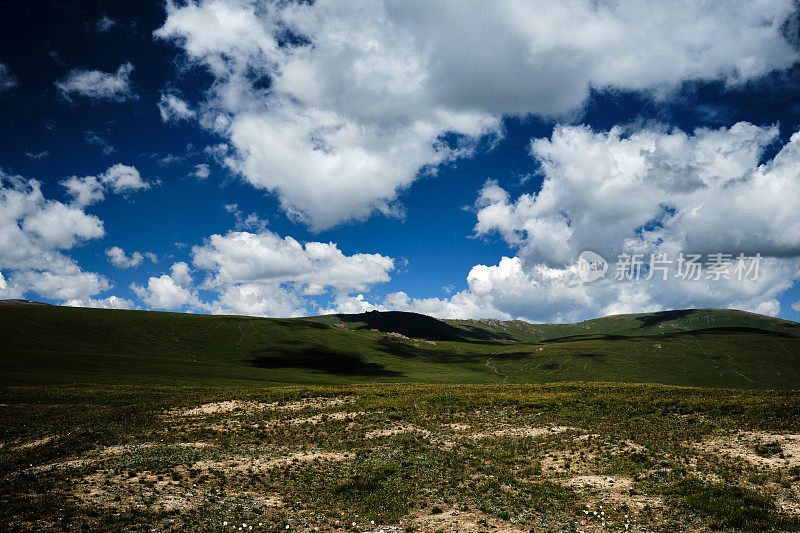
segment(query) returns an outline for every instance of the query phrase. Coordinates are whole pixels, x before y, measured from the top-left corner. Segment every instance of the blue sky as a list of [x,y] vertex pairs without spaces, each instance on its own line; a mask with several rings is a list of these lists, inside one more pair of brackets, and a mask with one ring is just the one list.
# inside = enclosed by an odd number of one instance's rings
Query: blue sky
[[[800,320],[800,136],[800,80],[797,15],[792,1],[738,2],[736,8],[685,2],[642,11],[637,2],[499,3],[490,8],[447,2],[376,2],[367,9],[356,2],[283,3],[219,0],[182,3],[49,3],[43,6],[4,5],[0,11],[0,298],[29,298],[58,304],[281,316],[396,308],[447,317],[572,321],[605,314],[691,307],[733,307]],[[760,273],[752,279],[613,279],[621,255],[717,254],[760,256]],[[606,278],[588,284],[579,276],[578,259],[583,250],[593,250],[610,262]]]

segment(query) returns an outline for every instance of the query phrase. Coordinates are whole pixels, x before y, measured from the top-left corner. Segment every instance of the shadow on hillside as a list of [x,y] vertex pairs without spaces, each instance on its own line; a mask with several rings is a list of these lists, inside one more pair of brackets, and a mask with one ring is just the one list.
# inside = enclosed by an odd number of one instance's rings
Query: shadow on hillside
[[250,364],[259,368],[271,369],[288,368],[318,371],[336,375],[383,376],[399,376],[403,373],[387,369],[381,364],[364,361],[360,356],[347,352],[337,351],[320,344],[281,349],[274,351],[274,355],[268,355],[260,350],[254,351]]
[[707,328],[682,332],[676,332],[666,333],[662,335],[650,335],[647,337],[658,338],[666,338],[686,336],[699,336],[725,334],[751,335],[755,334],[765,336],[792,339],[800,339],[797,335],[785,332],[766,330],[750,327],[727,326],[721,327]]
[[433,350],[413,346],[407,342],[391,338],[384,338],[377,341],[378,349],[388,355],[399,357],[406,359],[419,359],[427,362],[438,363],[460,363],[475,362],[477,358],[485,354],[466,353],[443,349],[439,347]]
[[270,319],[272,322],[290,330],[300,330],[309,328],[314,329],[325,330],[330,327],[326,324],[308,320],[298,319]]
[[492,332],[470,325],[461,325],[460,328],[466,330],[470,333],[463,338],[466,340],[493,341],[515,341],[516,339],[512,335],[505,333]]
[[495,360],[512,360],[523,359],[532,355],[530,351],[520,351],[493,353],[446,350],[439,347],[433,350],[428,349],[423,345],[417,347],[407,342],[390,338],[385,338],[377,341],[381,351],[388,355],[409,359],[417,359],[432,363],[484,363],[487,358]]
[[683,310],[676,310],[657,312],[652,313],[642,316],[637,317],[637,319],[640,323],[639,327],[643,329],[655,326],[662,322],[681,319],[693,314],[696,310],[692,309],[687,309]]
[[430,316],[414,313],[396,311],[384,312],[372,311],[359,314],[347,314],[337,315],[342,322],[349,323],[362,323],[366,324],[356,329],[374,329],[386,333],[398,333],[413,338],[421,338],[436,341],[472,341],[513,340],[511,336],[504,334],[496,334],[476,327],[466,326],[468,333],[462,329],[451,325]]
[[575,335],[572,335],[550,339],[543,341],[544,344],[555,343],[561,343],[585,341],[606,341],[627,340],[634,337],[631,337],[622,335],[604,334],[579,334]]

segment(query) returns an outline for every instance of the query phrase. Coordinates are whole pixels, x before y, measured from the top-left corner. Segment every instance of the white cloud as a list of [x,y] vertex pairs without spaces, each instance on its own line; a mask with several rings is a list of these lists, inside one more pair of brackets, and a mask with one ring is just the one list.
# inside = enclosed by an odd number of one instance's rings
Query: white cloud
[[58,269],[42,270],[34,268],[26,270],[18,270],[13,273],[11,280],[11,291],[21,295],[30,291],[46,298],[65,301],[70,300],[87,298],[92,295],[111,289],[111,282],[98,273],[84,271],[74,261],[62,255],[61,264],[49,266],[58,266]]
[[32,152],[26,151],[25,154],[26,158],[35,161],[40,160],[49,156],[50,152],[48,150],[44,150],[40,152]]
[[[335,243],[310,242],[302,244],[290,237],[283,238],[263,228],[259,233],[236,231],[223,235],[211,235],[203,245],[192,247],[193,265],[195,272],[203,271],[208,275],[196,285],[186,263],[176,263],[169,274],[149,278],[146,286],[132,285],[132,289],[148,307],[163,309],[189,309],[221,314],[237,314],[288,317],[308,315],[309,297],[332,291],[341,299],[347,292],[368,290],[372,285],[389,280],[389,272],[394,268],[394,259],[377,254],[344,255]],[[199,289],[213,293],[213,299],[200,299]],[[236,206],[231,205],[229,210],[236,211]]]
[[86,299],[109,288],[111,284],[102,275],[82,270],[76,262],[63,252],[83,242],[104,236],[103,222],[98,218],[84,212],[82,206],[67,205],[57,201],[45,199],[38,181],[0,172],[0,268],[3,272],[3,282],[0,293],[5,298],[23,297],[27,292],[33,292],[43,297],[64,300],[80,298]]
[[796,311],[799,312],[800,312],[800,300],[798,300],[798,301],[793,304],[792,304],[791,308]]
[[[580,108],[590,88],[649,91],[662,96],[686,80],[720,79],[734,85],[792,65],[799,56],[782,35],[782,25],[794,8],[792,0],[738,0],[732,3],[674,1],[654,7],[635,0],[606,3],[582,0],[543,4],[504,0],[487,10],[461,2],[384,1],[371,3],[325,0],[312,3],[209,0],[167,5],[167,21],[154,35],[178,43],[191,61],[204,65],[215,78],[200,122],[230,140],[217,151],[220,160],[255,186],[277,192],[285,211],[319,229],[376,212],[396,213],[395,196],[422,172],[431,172],[442,162],[472,154],[479,139],[498,134],[502,115],[560,115]],[[447,131],[455,134],[461,143],[448,147],[440,140]],[[284,44],[287,33],[295,38]]]
[[188,120],[194,118],[196,114],[182,98],[176,94],[171,92],[162,92],[160,100],[158,103],[158,108],[163,122],[168,123],[176,123],[184,120]]
[[110,188],[116,194],[132,191],[146,189],[150,189],[150,184],[143,180],[139,172],[135,167],[121,164],[115,164],[104,173],[99,176],[104,185]]
[[217,314],[238,314],[252,316],[287,317],[306,316],[307,312],[303,298],[293,291],[279,285],[256,283],[245,283],[234,285],[228,285],[221,288],[216,301],[207,307],[210,312]]
[[16,78],[10,71],[7,65],[1,62],[0,63],[0,95],[4,92],[9,91],[15,88],[18,83]]
[[40,206],[36,211],[28,213],[21,224],[22,230],[29,235],[35,235],[42,244],[48,248],[61,249],[72,248],[78,241],[98,238],[104,235],[104,230],[102,221],[94,215],[88,215],[80,209],[59,202],[49,201]]
[[[740,123],[730,128],[696,130],[693,134],[652,128],[627,133],[620,129],[597,133],[585,127],[558,126],[550,139],[534,139],[530,153],[542,164],[543,181],[540,190],[511,199],[509,194],[494,182],[487,182],[478,199],[476,234],[486,236],[496,232],[519,251],[517,257],[503,258],[496,266],[475,265],[467,277],[468,289],[446,300],[395,300],[388,307],[431,312],[437,316],[488,316],[545,321],[571,321],[610,314],[693,307],[733,307],[777,316],[780,311],[779,297],[800,277],[800,225],[794,213],[800,212],[800,133],[794,135],[772,158],[759,165],[765,149],[777,140],[777,128]],[[764,256],[758,280],[712,280],[687,281],[674,278],[623,282],[614,280],[616,257],[623,253],[666,253],[674,262],[680,252],[706,254],[717,252]],[[612,263],[606,280],[582,285],[575,265],[583,250],[594,250]]]
[[[347,295],[337,298],[333,309],[345,312],[375,308],[415,311],[442,317],[489,317],[562,323],[611,314],[697,307],[729,307],[777,316],[781,310],[779,299],[800,277],[800,222],[794,214],[800,212],[800,132],[792,136],[772,158],[763,161],[765,150],[777,141],[777,127],[739,123],[730,128],[696,130],[693,134],[651,127],[627,132],[619,128],[600,133],[581,126],[557,126],[550,139],[534,139],[530,152],[540,162],[543,179],[541,189],[513,198],[493,180],[484,185],[477,202],[476,235],[500,234],[519,254],[501,259],[497,265],[474,265],[467,277],[468,289],[447,298],[416,299],[397,292],[373,303]],[[674,277],[674,267],[667,280],[655,277],[627,282],[614,280],[617,255],[627,253],[665,253],[674,261],[682,253],[763,255],[758,279],[687,280]],[[576,263],[581,251],[594,250],[612,263],[605,279],[589,284],[581,283]]]
[[139,98],[131,89],[130,80],[130,75],[135,68],[129,61],[120,65],[115,73],[108,73],[97,70],[72,69],[66,78],[55,83],[59,91],[65,99],[71,100],[71,96],[80,96],[93,100],[108,100],[116,102],[121,102]]
[[139,266],[143,262],[144,258],[143,254],[137,251],[131,253],[130,257],[128,257],[123,249],[117,246],[113,246],[105,251],[106,255],[108,258],[109,262],[117,268],[126,269]]
[[[74,176],[60,182],[74,200],[68,204],[44,198],[39,181],[0,172],[0,268],[3,272],[0,297],[8,298],[23,297],[28,293],[35,293],[41,297],[69,302],[73,305],[108,307],[126,305],[127,301],[113,296],[97,299],[92,297],[111,288],[111,282],[100,274],[83,270],[65,251],[105,235],[103,223],[97,216],[85,212],[85,207],[102,199],[105,187],[117,193],[143,187],[138,172],[131,172],[132,167],[113,170],[122,165],[116,165],[98,177],[90,176],[79,178]],[[135,253],[130,260],[141,262],[141,256]]]
[[608,258],[626,251],[645,251],[657,243],[658,250],[676,255],[680,251],[696,253],[728,252],[780,257],[800,257],[800,221],[794,213],[800,212],[800,133],[795,133],[771,160],[758,164],[766,147],[777,141],[777,127],[760,127],[742,122],[726,129],[697,129],[691,136],[679,130],[666,131],[649,128],[626,135],[622,128],[600,133],[581,126],[562,126],[555,128],[551,139],[535,139],[531,144],[531,153],[542,165],[544,181],[539,192],[524,194],[511,203],[506,192],[490,181],[478,200],[476,234],[500,233],[508,243],[520,246],[521,257],[554,266],[572,263],[583,250],[592,250]]
[[792,284],[792,278],[800,275],[799,267],[784,260],[771,258],[764,262],[765,274],[756,282],[728,281],[708,281],[688,282],[679,280],[657,281],[641,281],[626,283],[609,280],[582,285],[574,266],[554,268],[539,264],[527,269],[519,257],[504,257],[496,266],[476,265],[467,276],[468,288],[448,298],[412,298],[403,292],[392,293],[381,299],[367,301],[363,296],[337,295],[331,308],[323,309],[324,313],[358,313],[374,309],[416,312],[442,318],[495,318],[503,320],[520,319],[532,322],[573,322],[612,314],[659,311],[670,309],[709,307],[741,309],[777,317],[781,309],[778,299]]
[[201,180],[207,179],[210,175],[211,171],[210,170],[210,165],[202,163],[195,165],[195,169],[190,175],[197,178]]
[[64,303],[64,305],[74,307],[83,307],[107,309],[132,309],[136,307],[131,300],[112,295],[108,297],[99,299],[90,299],[86,300],[76,299],[70,300]]
[[108,15],[103,14],[97,21],[95,25],[95,29],[99,32],[104,33],[102,32],[107,32],[117,24],[114,20],[107,16]]
[[39,181],[4,174],[0,170],[0,242],[0,266],[10,268],[18,267],[22,263],[27,267],[36,267],[36,262],[28,258],[41,255],[52,249],[69,249],[79,241],[101,237],[104,233],[103,222],[95,216],[85,213],[82,209],[44,198]]
[[136,295],[143,300],[148,307],[156,309],[174,310],[186,307],[193,308],[203,308],[196,291],[192,286],[192,279],[188,265],[182,261],[172,264],[170,275],[165,274],[159,277],[149,277],[146,288],[132,283],[131,288]]
[[79,206],[87,206],[100,201],[104,200],[104,186],[101,180],[94,176],[81,177],[73,176],[61,181],[60,184],[66,188],[69,195],[73,197],[72,205]]
[[250,230],[257,233],[263,233],[268,225],[268,221],[262,218],[255,212],[245,215],[242,211],[238,209],[238,204],[228,204],[223,206],[226,211],[234,215],[235,219],[235,230]]
[[309,242],[303,245],[291,237],[282,238],[267,230],[258,233],[242,232],[230,232],[225,235],[212,235],[203,246],[196,246],[192,248],[194,265],[212,273],[207,285],[212,286],[250,282],[271,283],[294,283],[313,293],[319,292],[319,287],[328,287],[338,291],[355,290],[363,291],[372,284],[389,281],[389,273],[394,267],[394,259],[377,254],[355,254],[347,257],[340,251],[335,243]]
[[142,179],[140,173],[135,167],[121,164],[115,164],[97,176],[89,176],[81,177],[73,176],[61,181],[60,184],[66,188],[69,195],[73,198],[72,205],[82,207],[90,205],[103,200],[107,191],[117,194],[125,194],[133,191],[150,189],[151,185]]

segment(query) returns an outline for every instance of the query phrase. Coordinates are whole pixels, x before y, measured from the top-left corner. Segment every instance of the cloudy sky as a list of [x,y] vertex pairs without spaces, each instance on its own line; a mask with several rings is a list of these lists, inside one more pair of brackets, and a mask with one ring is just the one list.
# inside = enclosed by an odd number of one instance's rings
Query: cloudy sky
[[[99,2],[5,3],[0,9],[0,298],[25,298],[67,305],[279,316],[394,309],[448,317],[573,321],[607,314],[694,307],[732,307],[798,320],[800,315],[800,25],[794,0],[732,0],[728,2],[600,0],[464,2],[420,0],[281,2],[236,0],[195,0],[187,2]],[[605,276],[588,283],[578,259],[589,250],[608,261]],[[694,257],[698,276],[681,275],[682,259]]]

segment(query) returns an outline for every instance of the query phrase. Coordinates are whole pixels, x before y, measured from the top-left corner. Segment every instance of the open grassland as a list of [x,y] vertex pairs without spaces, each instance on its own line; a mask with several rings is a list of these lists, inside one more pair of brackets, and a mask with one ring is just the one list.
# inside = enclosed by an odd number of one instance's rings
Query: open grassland
[[292,320],[3,304],[0,308],[0,530],[105,531],[494,531],[798,531],[800,520],[800,324],[729,310],[690,310],[608,317],[576,324],[530,324],[518,321],[445,321],[407,313],[367,313]]
[[530,324],[518,321],[444,321],[409,313],[366,313],[358,315],[335,315],[292,320],[137,311],[82,309],[48,306],[0,305],[0,385],[77,383],[242,386],[274,384],[336,384],[386,382],[449,383],[540,383],[573,381],[646,382],[689,386],[782,389],[800,389],[800,324],[732,310],[687,310],[639,315],[620,315],[573,324]]
[[110,531],[461,531],[793,531],[800,530],[800,392],[679,388],[670,386],[569,383],[546,385],[439,385],[399,384],[310,387],[140,387],[136,386],[8,387],[0,389],[0,526],[3,530]]

